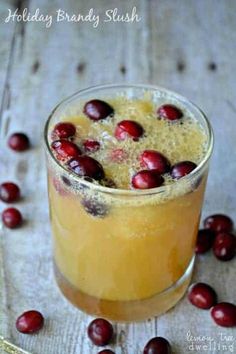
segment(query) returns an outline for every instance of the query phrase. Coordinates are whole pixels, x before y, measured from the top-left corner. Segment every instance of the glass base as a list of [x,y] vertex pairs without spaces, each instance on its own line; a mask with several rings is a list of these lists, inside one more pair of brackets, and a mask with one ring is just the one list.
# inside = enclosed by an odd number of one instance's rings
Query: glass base
[[86,294],[82,292],[73,285],[69,283],[67,279],[62,275],[54,262],[54,270],[57,283],[64,296],[76,307],[90,315],[98,317],[103,317],[111,320],[124,322],[135,321],[142,321],[154,316],[158,316],[164,313],[174,306],[182,297],[186,291],[191,280],[195,257],[193,257],[182,277],[170,287],[159,293],[151,297],[144,299],[132,301],[112,301],[100,299]]

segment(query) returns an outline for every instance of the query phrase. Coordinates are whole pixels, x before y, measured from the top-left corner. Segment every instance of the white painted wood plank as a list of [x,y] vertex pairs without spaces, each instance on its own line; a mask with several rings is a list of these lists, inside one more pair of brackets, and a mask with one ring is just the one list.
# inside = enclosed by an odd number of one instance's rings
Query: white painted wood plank
[[[11,65],[11,55],[12,47],[14,36],[14,31],[15,25],[12,23],[8,26],[4,21],[0,21],[0,44],[1,42],[0,51],[0,128],[1,126],[1,118],[2,112],[7,110],[10,102],[9,89],[7,79],[8,73],[10,69]],[[4,263],[3,259],[4,257],[3,253],[2,240],[0,236],[0,302],[1,306],[0,317],[0,331],[2,335],[7,335],[9,331],[9,318],[7,313],[8,309],[5,309],[6,297],[5,276],[3,264]],[[2,1],[0,4],[0,18],[4,19],[6,14],[8,13],[8,8],[13,8],[12,1]],[[1,226],[0,227],[0,233],[2,233]],[[1,133],[0,135],[0,142],[1,140]]]
[[7,83],[7,74],[10,68],[11,60],[11,52],[13,41],[14,30],[15,26],[14,23],[7,24],[4,20],[8,12],[8,8],[13,9],[12,2],[7,0],[0,3],[0,44],[1,42],[0,51],[0,64],[1,62],[0,71],[0,116],[1,114],[3,104],[6,110],[7,105],[8,106],[10,98],[9,95],[9,89]]

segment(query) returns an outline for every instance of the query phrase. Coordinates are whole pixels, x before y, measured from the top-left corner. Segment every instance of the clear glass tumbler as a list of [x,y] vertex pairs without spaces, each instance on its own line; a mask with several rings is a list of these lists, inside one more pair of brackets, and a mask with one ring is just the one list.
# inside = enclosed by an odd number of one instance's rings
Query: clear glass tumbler
[[[213,135],[209,122],[201,110],[182,96],[158,87],[143,85],[106,85],[82,90],[65,100],[56,107],[48,119],[45,129],[45,137],[47,161],[50,214],[53,239],[53,249],[55,274],[58,285],[65,297],[78,308],[90,314],[120,321],[136,321],[159,315],[174,306],[185,292],[190,282],[194,263],[194,251],[207,177],[209,161],[213,147]],[[123,190],[104,187],[81,179],[57,162],[50,150],[50,131],[56,123],[75,114],[78,106],[91,99],[109,99],[121,94],[136,98],[142,97],[146,91],[154,98],[165,101],[170,99],[190,111],[201,124],[207,135],[207,151],[201,162],[193,172],[172,184],[148,190]]]

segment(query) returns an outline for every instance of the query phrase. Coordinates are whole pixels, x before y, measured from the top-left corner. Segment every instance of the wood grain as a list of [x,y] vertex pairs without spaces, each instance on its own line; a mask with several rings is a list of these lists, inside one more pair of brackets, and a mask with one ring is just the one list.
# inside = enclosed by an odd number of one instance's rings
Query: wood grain
[[[191,99],[203,109],[213,124],[216,140],[203,215],[218,211],[228,213],[236,220],[235,178],[236,168],[235,157],[236,139],[235,116],[236,112],[235,85],[236,1],[218,2],[213,0],[149,1],[143,0],[117,1],[113,0],[85,1],[40,0],[22,1],[21,8],[27,7],[33,12],[38,6],[43,13],[54,13],[57,8],[64,8],[69,13],[85,13],[91,8],[97,9],[101,15],[106,9],[118,7],[120,12],[127,12],[135,5],[142,17],[141,22],[132,24],[112,23],[101,23],[98,28],[93,28],[91,24],[55,23],[48,29],[41,23],[4,23],[3,19],[9,7],[15,7],[17,2],[4,0],[0,5],[0,34],[2,46],[0,50],[0,94],[2,98],[1,115],[1,139],[0,162],[1,180],[12,179],[20,184],[24,198],[18,205],[25,217],[25,227],[15,231],[1,230],[1,251],[0,255],[1,277],[1,333],[23,348],[35,354],[95,354],[98,350],[91,345],[86,336],[86,327],[91,318],[73,308],[60,294],[53,279],[51,263],[50,232],[48,219],[44,157],[42,142],[43,125],[51,109],[63,98],[77,90],[90,85],[119,82],[153,83],[178,91]],[[220,343],[219,338],[220,333],[236,336],[235,330],[216,327],[212,322],[208,312],[198,310],[190,306],[184,298],[175,308],[159,318],[136,324],[116,324],[117,338],[112,346],[117,354],[141,354],[145,342],[153,336],[162,335],[170,340],[173,345],[175,354],[199,352],[190,350],[186,336],[189,330],[195,335],[209,335]],[[235,261],[223,264],[208,255],[197,260],[195,279],[210,282],[216,289],[221,300],[235,301]],[[14,325],[16,317],[23,311],[34,307],[43,312],[46,318],[46,326],[38,335],[28,336],[17,333]],[[6,146],[6,138],[12,131],[23,130],[32,138],[32,149],[23,154],[12,153]],[[223,353],[216,349],[208,353]],[[0,211],[5,207],[1,202]]]

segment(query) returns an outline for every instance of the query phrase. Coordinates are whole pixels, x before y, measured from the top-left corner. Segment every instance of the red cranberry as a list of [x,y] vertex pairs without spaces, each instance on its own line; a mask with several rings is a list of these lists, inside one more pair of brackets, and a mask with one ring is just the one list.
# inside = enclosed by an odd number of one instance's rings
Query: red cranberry
[[204,227],[208,229],[210,229],[216,232],[231,232],[233,229],[233,223],[232,219],[225,215],[221,214],[217,214],[207,217],[204,221]]
[[104,346],[110,343],[112,339],[113,335],[113,327],[110,322],[106,320],[101,318],[97,318],[90,323],[87,330],[88,335],[90,339],[93,343],[94,344],[98,346]]
[[85,140],[83,143],[84,150],[90,152],[94,152],[98,151],[100,147],[100,143],[98,141],[87,139],[89,140]]
[[81,154],[81,152],[78,146],[72,142],[65,140],[55,140],[51,145],[52,149],[55,150],[58,159],[66,159],[76,157]]
[[146,189],[155,188],[160,186],[164,183],[164,179],[163,178],[157,171],[153,170],[142,170],[135,174],[132,178],[132,186],[137,189]]
[[171,177],[175,179],[179,179],[187,175],[197,167],[198,166],[194,163],[190,161],[181,161],[183,162],[176,163],[176,164],[172,166],[171,171]]
[[225,302],[223,302],[214,306],[211,310],[211,315],[216,324],[223,327],[231,327],[236,326],[236,306],[233,304]]
[[188,298],[191,303],[195,306],[202,309],[208,309],[215,305],[217,302],[217,297],[216,293],[212,287],[204,283],[196,283],[191,285],[188,291]]
[[20,197],[20,190],[18,186],[14,183],[10,182],[5,182],[0,185],[0,200],[5,201],[3,202],[9,203],[17,201]]
[[28,334],[32,334],[38,331],[43,327],[44,323],[44,318],[40,312],[34,310],[30,310],[30,311],[25,312],[20,316],[17,318],[16,325],[17,330],[22,333]]
[[17,228],[22,222],[22,216],[19,210],[15,208],[11,207],[6,209],[2,212],[2,220],[5,226],[12,229],[15,228]]
[[198,233],[197,240],[195,250],[196,253],[199,254],[205,253],[210,250],[213,244],[215,236],[215,234],[212,230],[206,229],[202,229],[198,231]]
[[89,156],[83,155],[85,156],[78,156],[75,158],[71,159],[68,163],[70,169],[74,171],[77,175],[82,176],[86,176],[92,178],[96,180],[100,180],[104,178],[104,171],[102,165],[96,160]]
[[92,120],[97,121],[108,117],[114,114],[114,109],[107,103],[101,100],[95,99],[86,103],[84,107],[84,113]]
[[115,354],[115,352],[111,350],[107,349],[101,351],[100,350],[98,354]]
[[19,152],[24,151],[28,149],[30,144],[29,139],[24,133],[15,133],[11,135],[8,140],[8,145],[12,150],[17,151]]
[[76,128],[73,123],[67,122],[60,122],[55,125],[55,126],[52,133],[53,138],[56,137],[61,139],[66,138],[68,138],[74,136],[76,132]]
[[156,338],[152,338],[146,345],[144,349],[143,354],[171,354],[171,348],[170,344],[165,338],[161,337],[154,337]]
[[219,260],[224,261],[228,261],[234,258],[236,250],[236,240],[235,236],[229,233],[223,232],[217,234],[213,245],[213,250],[214,254]]
[[170,163],[169,162],[165,156],[159,152],[152,150],[145,150],[140,156],[141,163],[142,167],[146,168],[150,170],[155,170],[161,174],[163,174],[169,171],[170,167]]
[[175,106],[170,104],[165,104],[167,105],[162,105],[157,111],[158,116],[165,119],[173,121],[173,120],[177,120],[183,117],[183,114],[181,110]]
[[121,163],[126,159],[128,158],[128,153],[124,150],[122,148],[118,148],[111,151],[110,159],[114,162],[117,163]]
[[127,138],[133,138],[133,140],[136,140],[143,135],[144,131],[141,125],[138,123],[134,121],[130,120],[123,120],[117,124],[117,126],[115,130],[115,137],[119,140],[124,140]]

